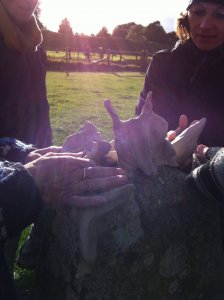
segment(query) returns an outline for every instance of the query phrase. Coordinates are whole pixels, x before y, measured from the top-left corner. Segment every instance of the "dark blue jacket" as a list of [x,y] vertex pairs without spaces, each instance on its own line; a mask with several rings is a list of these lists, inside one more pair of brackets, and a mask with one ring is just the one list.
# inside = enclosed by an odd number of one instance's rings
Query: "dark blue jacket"
[[49,115],[49,107],[46,94],[46,87],[45,80],[46,70],[45,66],[46,58],[44,51],[40,48],[36,52],[30,53],[21,53],[15,50],[6,47],[1,36],[0,37],[0,121],[0,137],[11,137],[16,138],[26,143],[33,143],[36,147],[41,148],[51,145],[52,139]]
[[42,209],[42,205],[40,196],[36,186],[31,176],[21,163],[14,163],[7,160],[13,152],[14,157],[23,161],[28,153],[33,149],[32,145],[26,145],[19,141],[18,140],[6,138],[7,139],[0,139],[0,164],[0,300],[13,300],[17,299],[16,291],[13,280],[10,275],[5,259],[3,251],[4,244],[7,239],[17,235],[26,227],[34,222],[37,218]]
[[208,119],[199,141],[209,146],[224,146],[223,126],[224,110],[224,46],[209,52],[203,52],[196,48],[190,40],[183,44],[180,44],[170,51],[162,51],[155,54],[147,71],[143,88],[140,94],[136,108],[136,115],[140,114],[143,105],[147,95],[150,90],[152,91],[153,101],[153,110],[167,120],[169,124],[169,129],[175,129],[178,124],[179,116],[184,113],[189,117],[190,121],[204,117]]

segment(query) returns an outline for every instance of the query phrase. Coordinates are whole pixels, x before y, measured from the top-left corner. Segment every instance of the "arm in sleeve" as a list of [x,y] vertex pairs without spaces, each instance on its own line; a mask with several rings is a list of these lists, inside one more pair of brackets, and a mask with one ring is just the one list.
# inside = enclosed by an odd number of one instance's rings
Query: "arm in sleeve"
[[203,194],[211,199],[216,199],[219,203],[224,204],[224,148],[219,148],[211,148],[210,155],[210,159],[204,164],[193,170],[187,177],[187,181]]
[[159,101],[158,99],[162,96],[163,98],[166,93],[167,89],[167,80],[169,65],[169,52],[165,50],[158,52],[152,57],[152,60],[148,68],[146,73],[144,82],[143,87],[141,91],[136,105],[135,112],[136,116],[140,114],[144,105],[146,99],[149,92],[152,91],[153,100]]
[[32,177],[22,164],[18,163],[11,163],[7,161],[2,161],[4,162],[0,162],[0,243],[3,243],[7,238],[11,238],[19,233],[26,227],[35,221],[42,208],[41,199],[37,188],[34,182]]
[[145,102],[147,97],[147,95],[151,89],[150,82],[150,75],[153,62],[151,62],[147,70],[144,81],[143,87],[137,100],[137,103],[135,109],[135,114],[136,116],[140,115]]
[[30,144],[26,144],[17,139],[13,138],[3,137],[5,138],[0,138],[0,160],[7,160],[13,162],[19,162],[24,163],[27,156],[31,151],[35,150],[34,146]]

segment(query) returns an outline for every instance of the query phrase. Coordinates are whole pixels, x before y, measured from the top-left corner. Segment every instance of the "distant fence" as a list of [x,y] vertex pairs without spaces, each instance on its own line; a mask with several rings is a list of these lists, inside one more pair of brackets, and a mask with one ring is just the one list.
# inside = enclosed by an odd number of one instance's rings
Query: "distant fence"
[[133,64],[141,66],[148,64],[148,63],[151,58],[152,54],[148,51],[144,50],[140,51],[116,51],[108,49],[106,52],[98,49],[94,51],[95,50],[83,49],[68,49],[64,50],[61,49],[57,50],[47,50],[48,59],[52,61],[72,63],[73,62],[82,61],[94,64],[101,64],[101,63],[109,65],[113,63]]

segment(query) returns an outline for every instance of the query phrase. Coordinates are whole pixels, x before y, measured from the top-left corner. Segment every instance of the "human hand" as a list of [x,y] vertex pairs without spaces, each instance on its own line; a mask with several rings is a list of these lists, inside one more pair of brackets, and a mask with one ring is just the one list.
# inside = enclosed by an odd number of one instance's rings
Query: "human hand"
[[[32,161],[38,158],[39,158],[44,155],[49,153],[52,154],[57,153],[61,153],[65,152],[61,146],[52,146],[44,148],[43,148],[32,151],[27,155],[25,163],[31,162]],[[77,152],[79,153],[74,153],[74,156],[77,157],[83,157],[84,155],[84,153],[82,152]],[[66,154],[67,156],[67,153]]]
[[186,115],[182,114],[179,119],[179,123],[178,127],[174,130],[170,130],[167,134],[167,140],[171,142],[172,141],[184,130],[188,127],[188,117]]
[[39,190],[42,200],[45,205],[56,206],[64,205],[81,207],[101,205],[107,201],[106,197],[102,194],[92,194],[97,193],[112,189],[112,188],[119,187],[127,183],[127,178],[124,171],[122,169],[109,167],[97,167],[92,160],[76,157],[76,155],[71,153],[61,153],[55,154],[49,153],[39,158],[28,163],[25,166],[32,176]]

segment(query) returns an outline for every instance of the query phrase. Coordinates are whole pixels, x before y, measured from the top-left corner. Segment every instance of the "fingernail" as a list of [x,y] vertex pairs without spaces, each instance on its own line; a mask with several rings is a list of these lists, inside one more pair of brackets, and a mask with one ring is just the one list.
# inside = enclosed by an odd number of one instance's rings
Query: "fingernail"
[[119,172],[123,174],[124,176],[126,173],[126,171],[120,168],[118,168]]
[[118,175],[117,178],[118,183],[126,183],[128,181],[127,176],[123,175]]

